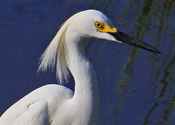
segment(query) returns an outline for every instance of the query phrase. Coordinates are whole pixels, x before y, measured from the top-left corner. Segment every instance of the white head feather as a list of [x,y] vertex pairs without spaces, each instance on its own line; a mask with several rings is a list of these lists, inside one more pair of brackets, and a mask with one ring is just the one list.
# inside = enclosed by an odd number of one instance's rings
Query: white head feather
[[[57,33],[53,40],[52,40],[50,44],[40,58],[40,64],[38,70],[39,71],[48,71],[46,70],[50,68],[52,69],[56,66],[56,76],[60,83],[62,84],[63,82],[68,80],[68,74],[69,76],[68,68],[68,64],[66,59],[65,48],[65,37],[66,32],[70,24],[70,27],[74,27],[75,28],[73,29],[82,34],[82,37],[94,37],[98,38],[109,39],[115,41],[115,40],[111,35],[104,33],[97,32],[97,31],[94,26],[91,25],[95,22],[93,21],[100,21],[104,23],[110,24],[112,27],[112,23],[109,18],[99,11],[95,10],[85,10],[87,11],[83,11],[76,14],[71,17],[65,22]],[[86,27],[84,27],[82,26],[86,25]]]

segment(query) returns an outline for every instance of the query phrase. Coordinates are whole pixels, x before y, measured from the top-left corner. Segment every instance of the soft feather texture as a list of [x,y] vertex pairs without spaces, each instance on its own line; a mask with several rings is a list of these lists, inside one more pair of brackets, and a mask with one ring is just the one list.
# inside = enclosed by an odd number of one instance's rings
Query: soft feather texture
[[68,20],[67,20],[60,29],[56,35],[47,48],[40,58],[40,64],[38,69],[38,73],[40,71],[47,71],[47,69],[54,69],[54,68],[56,64],[56,77],[62,85],[63,82],[68,80],[68,77],[69,73],[67,68],[67,64],[65,55],[64,46],[65,40],[65,36],[66,30],[68,26],[70,21]]
[[82,40],[87,37],[92,37],[105,39],[112,40],[110,35],[106,33],[99,33],[94,25],[94,21],[100,21],[106,24],[110,25],[111,23],[105,15],[98,11],[94,10],[87,10],[74,15],[65,22],[47,48],[43,54],[40,59],[40,63],[38,71],[45,71],[50,68],[52,69],[56,66],[57,77],[61,84],[68,79],[68,70],[70,70],[75,82],[75,86],[74,93],[69,89],[60,85],[49,85],[41,87],[33,91],[13,105],[4,113],[0,119],[0,125],[14,125],[15,122],[25,125],[35,125],[33,124],[44,125],[97,125],[98,121],[99,96],[98,91],[98,85],[95,72],[93,67],[85,55],[83,46],[82,45]]
[[[51,69],[53,70],[56,65],[56,77],[61,84],[68,81],[69,72],[68,69],[69,69],[66,55],[65,44],[65,37],[67,30],[69,28],[70,22],[71,24],[73,23],[72,21],[74,20],[75,25],[73,25],[76,31],[87,37],[93,37],[105,39],[109,39],[113,41],[116,41],[112,36],[106,33],[102,33],[96,32],[96,28],[95,30],[93,19],[95,21],[97,21],[99,16],[101,16],[101,22],[110,24],[112,27],[113,25],[111,21],[111,20],[102,13],[100,11],[92,10],[86,10],[88,11],[83,11],[76,14],[71,17],[65,22],[57,33],[56,35],[40,58],[40,64],[38,69],[38,73],[40,71],[48,71],[46,70]],[[86,23],[86,20],[88,21],[88,20],[92,22],[90,23]],[[91,16],[92,14],[97,16]],[[96,19],[93,18],[95,17]]]

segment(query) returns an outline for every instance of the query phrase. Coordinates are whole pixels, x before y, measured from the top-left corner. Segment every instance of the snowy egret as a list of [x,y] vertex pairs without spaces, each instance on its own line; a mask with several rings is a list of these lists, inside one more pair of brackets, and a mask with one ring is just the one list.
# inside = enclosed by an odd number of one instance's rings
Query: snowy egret
[[0,125],[98,125],[98,110],[99,102],[98,86],[96,76],[93,67],[87,58],[86,58],[82,44],[83,39],[89,37],[100,38],[122,43],[123,42],[157,53],[161,53],[157,49],[141,41],[137,40],[130,36],[120,31],[114,27],[110,19],[101,12],[96,10],[87,10],[78,13],[69,18],[62,26],[43,54],[40,59],[39,71],[45,71],[49,68],[53,68],[56,64],[56,75],[61,84],[65,82],[63,81],[67,81],[68,75],[68,69],[74,78],[75,84],[75,89],[73,93],[69,88],[67,88],[61,85],[56,85],[52,84],[41,87],[33,91],[24,97],[13,105],[1,116],[0,121]]

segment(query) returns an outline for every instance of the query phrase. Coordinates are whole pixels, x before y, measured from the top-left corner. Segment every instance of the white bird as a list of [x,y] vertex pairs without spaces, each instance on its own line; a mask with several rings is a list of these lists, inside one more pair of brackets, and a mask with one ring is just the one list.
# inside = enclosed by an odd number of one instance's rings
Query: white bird
[[83,47],[83,39],[89,37],[105,39],[117,42],[124,42],[156,53],[160,53],[160,51],[141,41],[137,40],[122,32],[115,28],[112,23],[110,19],[101,12],[96,10],[87,10],[78,13],[69,18],[62,26],[43,54],[40,58],[41,62],[39,66],[39,71],[45,71],[49,68],[53,68],[56,64],[56,72],[58,80],[62,83],[68,79],[68,69],[73,77],[75,82],[75,86],[74,93],[68,88],[61,85],[56,85],[52,84],[41,87],[33,91],[21,99],[9,108],[0,118],[0,125],[97,125],[98,123],[99,97],[98,86],[95,72],[93,67],[85,55]]

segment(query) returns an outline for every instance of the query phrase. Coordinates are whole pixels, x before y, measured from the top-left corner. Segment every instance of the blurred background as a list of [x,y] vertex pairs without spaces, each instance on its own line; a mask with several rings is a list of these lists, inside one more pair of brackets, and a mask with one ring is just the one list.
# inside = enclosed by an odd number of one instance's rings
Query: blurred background
[[[88,57],[94,66],[99,81],[100,99],[100,125],[175,125],[175,0],[124,0],[76,0],[72,1],[68,0],[51,0],[47,1],[39,0],[1,0],[0,3],[0,116],[9,107],[24,96],[33,90],[41,86],[51,83],[58,84],[55,76],[55,72],[40,73],[36,73],[38,66],[38,60],[41,55],[57,32],[61,24],[72,15],[80,11],[88,9],[96,9],[101,11],[107,15],[118,29],[159,49],[163,54],[156,54],[127,45],[111,42],[105,40],[89,39],[85,41],[85,49]],[[73,89],[74,84],[72,76],[66,86]]]

